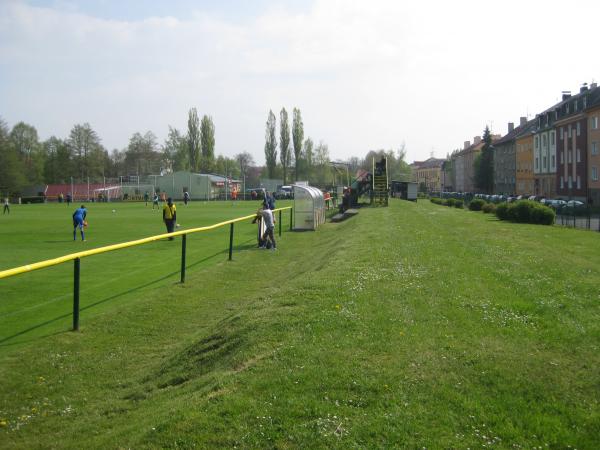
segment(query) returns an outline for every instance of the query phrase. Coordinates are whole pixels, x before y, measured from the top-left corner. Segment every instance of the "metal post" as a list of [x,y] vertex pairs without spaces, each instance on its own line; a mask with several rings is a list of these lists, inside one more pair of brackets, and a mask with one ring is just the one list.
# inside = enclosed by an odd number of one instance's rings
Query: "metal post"
[[293,208],[291,208],[290,211],[290,232],[293,228]]
[[79,310],[80,288],[80,258],[76,258],[74,261],[74,275],[73,310],[73,331],[79,331]]
[[279,210],[279,237],[281,237],[282,233],[282,223],[281,225],[282,217],[282,212],[283,211]]
[[180,282],[183,283],[185,282],[186,259],[186,234],[182,235],[182,244],[181,265],[181,275]]
[[233,243],[234,229],[234,223],[231,223],[230,226],[230,231],[229,250],[229,259],[231,262],[232,258]]

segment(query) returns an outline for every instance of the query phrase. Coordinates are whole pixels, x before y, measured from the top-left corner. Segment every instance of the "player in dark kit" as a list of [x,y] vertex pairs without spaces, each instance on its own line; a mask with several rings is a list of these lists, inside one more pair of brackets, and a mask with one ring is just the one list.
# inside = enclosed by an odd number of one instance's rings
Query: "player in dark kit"
[[82,241],[85,241],[84,230],[85,220],[87,215],[87,211],[84,205],[80,205],[82,206],[76,210],[73,214],[72,219],[73,217],[73,227],[74,225],[73,234],[73,240],[76,241],[76,233],[77,227],[79,227]]

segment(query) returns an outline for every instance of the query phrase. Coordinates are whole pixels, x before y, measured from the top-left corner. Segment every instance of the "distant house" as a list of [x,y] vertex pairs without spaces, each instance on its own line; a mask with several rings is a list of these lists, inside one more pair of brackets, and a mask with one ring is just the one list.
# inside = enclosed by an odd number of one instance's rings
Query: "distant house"
[[441,174],[442,170],[442,166],[445,160],[432,157],[424,161],[416,161],[410,165],[412,177],[412,180],[420,186],[425,186],[427,192],[441,192],[441,182],[442,178]]

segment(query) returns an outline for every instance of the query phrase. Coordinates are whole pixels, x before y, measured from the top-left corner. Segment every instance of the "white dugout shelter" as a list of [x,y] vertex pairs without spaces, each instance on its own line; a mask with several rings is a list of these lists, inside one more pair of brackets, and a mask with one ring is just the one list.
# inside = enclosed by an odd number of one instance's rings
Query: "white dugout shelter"
[[301,185],[293,185],[294,199],[294,230],[316,230],[317,227],[325,222],[325,203],[322,191],[314,187]]

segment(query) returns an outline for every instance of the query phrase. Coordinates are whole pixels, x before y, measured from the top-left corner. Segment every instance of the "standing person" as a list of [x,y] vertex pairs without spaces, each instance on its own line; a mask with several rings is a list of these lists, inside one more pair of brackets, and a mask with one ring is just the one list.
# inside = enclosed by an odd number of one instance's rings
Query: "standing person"
[[84,231],[85,221],[87,215],[87,211],[84,205],[80,205],[82,206],[75,211],[72,216],[73,220],[73,240],[76,241],[76,232],[78,226],[80,230],[81,238],[82,242],[85,241]]
[[189,199],[190,201],[190,196],[188,192],[186,191],[185,190],[183,195],[184,203],[187,206]]
[[58,197],[58,201],[59,203],[63,203],[64,199],[63,193],[61,192]]
[[10,214],[9,200],[8,197],[5,197],[4,200],[3,215],[7,213],[8,212]]
[[148,191],[145,191],[144,196],[145,206],[147,206],[149,198],[149,194]]
[[68,206],[70,206],[70,204],[72,200],[72,196],[69,192],[66,196],[66,201]]
[[[172,199],[173,198],[169,197],[166,204],[163,207],[163,220],[166,226],[168,234],[174,232],[175,227],[176,223],[176,206],[172,203]],[[169,237],[169,240],[173,240],[173,237]]]
[[274,235],[274,231],[275,221],[272,211],[268,209],[261,208],[257,212],[256,216],[252,223],[256,223],[257,220],[263,220],[266,229],[261,239],[261,244],[259,248],[269,248],[272,250],[276,250],[276,243]]
[[272,212],[275,208],[275,192],[272,192],[269,196],[269,208]]
[[153,205],[152,209],[155,209],[155,205],[158,210],[159,208],[159,197],[158,192],[155,192],[153,198]]

